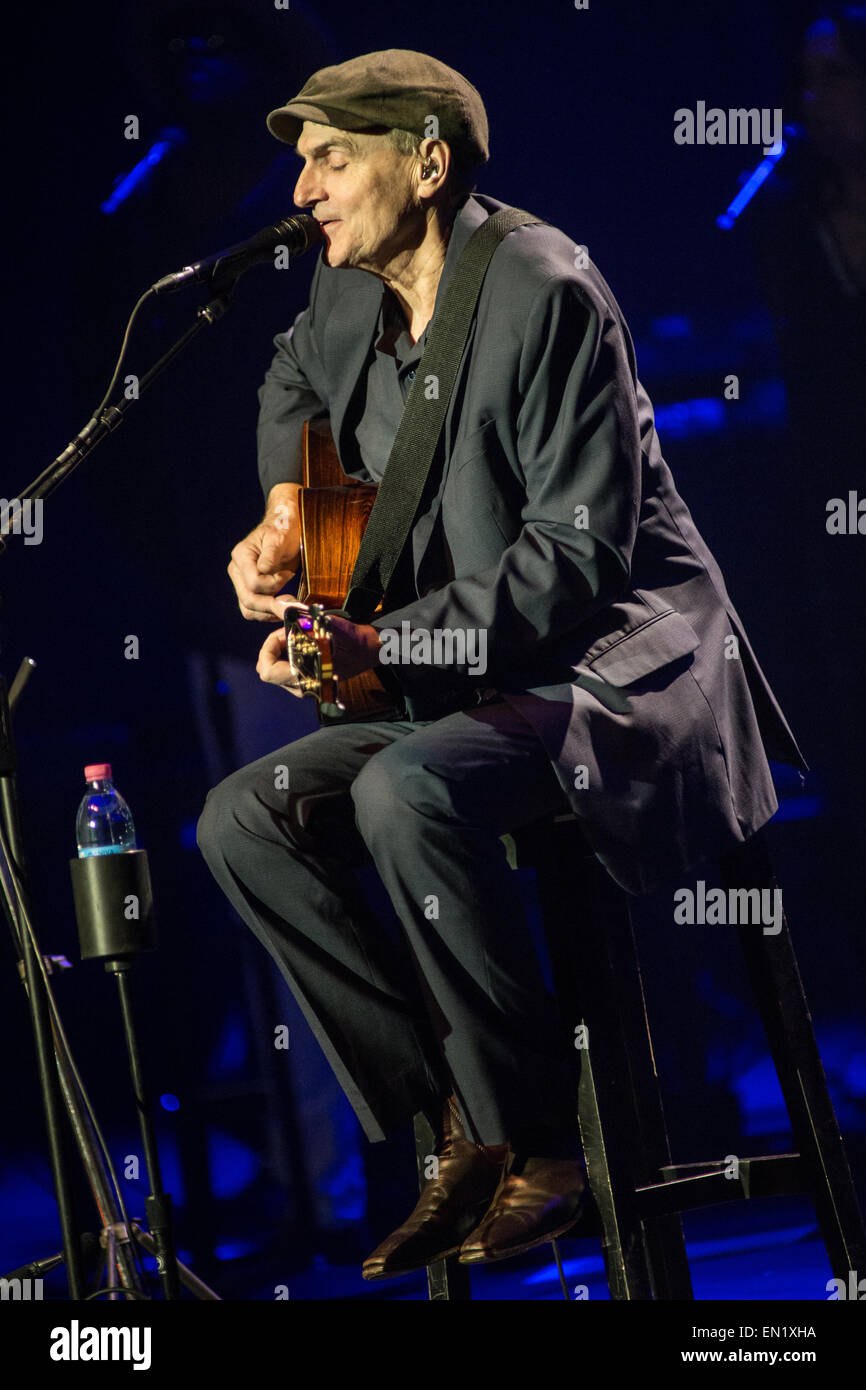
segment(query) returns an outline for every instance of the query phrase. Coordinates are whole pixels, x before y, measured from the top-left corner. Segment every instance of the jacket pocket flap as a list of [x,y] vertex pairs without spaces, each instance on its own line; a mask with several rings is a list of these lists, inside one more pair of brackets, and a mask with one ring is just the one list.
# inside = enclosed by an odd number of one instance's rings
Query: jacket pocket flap
[[655,617],[616,641],[604,651],[586,663],[592,671],[614,686],[625,686],[690,653],[700,644],[700,640],[687,620],[674,609]]

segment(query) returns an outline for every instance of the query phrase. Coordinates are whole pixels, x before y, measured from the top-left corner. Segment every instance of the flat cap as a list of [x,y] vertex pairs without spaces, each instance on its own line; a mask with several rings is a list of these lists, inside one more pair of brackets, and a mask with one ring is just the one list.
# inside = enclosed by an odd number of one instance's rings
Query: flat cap
[[312,75],[298,94],[267,117],[268,128],[279,140],[296,145],[305,119],[347,130],[381,127],[406,130],[421,137],[430,136],[429,116],[438,118],[438,136],[478,164],[489,160],[488,125],[484,104],[476,88],[459,73],[433,57],[412,50],[391,49],[365,54],[338,65],[324,67]]

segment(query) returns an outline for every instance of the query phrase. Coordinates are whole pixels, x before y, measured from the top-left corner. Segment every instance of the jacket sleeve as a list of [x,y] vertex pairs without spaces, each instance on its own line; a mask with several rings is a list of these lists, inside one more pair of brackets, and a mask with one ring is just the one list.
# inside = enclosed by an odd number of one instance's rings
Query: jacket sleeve
[[[381,631],[409,621],[411,629],[474,629],[486,633],[487,667],[491,673],[535,664],[540,647],[571,631],[626,591],[640,505],[641,449],[636,391],[624,335],[613,311],[574,280],[558,274],[539,288],[530,307],[515,383],[516,421],[502,423],[498,431],[511,430],[525,485],[521,532],[494,566],[473,575],[456,578],[405,607],[376,619],[372,625]],[[408,694],[424,692],[425,667],[401,663],[392,670]],[[454,673],[472,674],[467,668],[450,667]]]
[[258,394],[259,408],[257,428],[257,444],[259,477],[265,500],[276,483],[301,482],[303,423],[309,418],[327,416],[328,407],[324,389],[324,375],[313,331],[321,263],[319,259],[312,281],[309,306],[295,318],[293,326],[273,339],[276,351]]

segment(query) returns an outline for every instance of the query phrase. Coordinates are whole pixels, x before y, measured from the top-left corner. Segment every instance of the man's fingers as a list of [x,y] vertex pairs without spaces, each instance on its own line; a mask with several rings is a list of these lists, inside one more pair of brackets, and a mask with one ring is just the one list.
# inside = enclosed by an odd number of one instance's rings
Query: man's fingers
[[233,557],[228,564],[227,571],[234,586],[239,593],[243,590],[249,593],[258,593],[271,594],[275,587],[281,587],[291,576],[291,571],[279,571],[271,573],[261,572],[257,569],[255,557],[251,557],[242,565]]
[[272,610],[246,607],[244,603],[239,601],[239,609],[241,614],[245,619],[262,622],[272,622],[276,619]]
[[289,563],[289,557],[285,551],[285,538],[276,536],[273,541],[266,538],[263,542],[256,561],[256,568],[258,575],[283,573],[288,577],[294,572]]
[[271,578],[262,576],[254,580],[254,587],[251,587],[233,559],[229,564],[227,571],[236,593],[241,613],[244,617],[264,621],[280,616],[273,608],[273,594],[275,589],[280,589],[285,581],[279,577]]
[[285,537],[280,533],[268,528],[253,533],[235,546],[231,553],[229,571],[233,565],[245,585],[256,592],[260,583],[265,582],[272,586],[275,579],[282,584],[295,572],[293,556],[287,548]]
[[288,537],[285,529],[268,524],[259,527],[236,545],[232,551],[227,572],[236,593],[241,614],[246,620],[267,621],[281,618],[281,612],[273,607],[273,599],[294,575],[297,563],[297,545]]
[[257,567],[260,572],[281,572],[292,575],[297,562],[298,536],[290,532],[287,528],[275,525],[264,525],[251,537],[254,547],[258,547]]
[[235,585],[240,612],[245,619],[266,622],[272,622],[281,615],[275,612],[273,607],[274,599],[265,596],[259,597]]
[[[278,662],[280,656],[284,651],[288,657],[286,637],[283,629],[277,628],[266,637],[260,650],[257,668],[268,669]],[[287,666],[292,665],[288,659],[278,663]]]
[[271,610],[274,615],[283,621],[287,610],[291,609],[298,612],[304,613],[309,611],[307,604],[290,595],[282,595],[276,597],[271,600]]
[[279,628],[268,635],[260,651],[256,667],[257,674],[264,681],[282,686],[293,694],[302,697],[303,693],[300,687],[297,669],[290,659],[280,660],[280,656],[286,649],[285,633]]
[[254,591],[270,594],[279,591],[293,577],[294,571],[290,569],[275,569],[268,568],[257,570],[255,583],[252,587]]

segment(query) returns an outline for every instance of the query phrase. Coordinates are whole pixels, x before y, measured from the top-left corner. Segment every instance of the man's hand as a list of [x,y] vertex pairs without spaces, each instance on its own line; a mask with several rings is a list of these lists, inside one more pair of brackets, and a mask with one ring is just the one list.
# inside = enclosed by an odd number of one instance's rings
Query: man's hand
[[[338,679],[345,680],[364,671],[374,668],[378,663],[378,650],[382,643],[379,634],[373,626],[356,624],[337,616],[331,616],[329,620],[332,628],[333,664]],[[302,698],[297,669],[288,658],[285,631],[281,628],[269,634],[260,651],[256,667],[257,674],[264,681],[282,686],[294,695]],[[288,606],[305,609],[304,605],[291,598],[285,597],[273,600],[273,611],[282,613]]]
[[303,697],[303,692],[300,688],[298,670],[288,657],[286,635],[284,629],[280,627],[271,632],[266,639],[260,651],[256,666],[256,671],[261,680],[281,686],[297,697]]
[[269,493],[265,517],[254,530],[234,547],[228,567],[228,573],[236,592],[241,613],[248,620],[271,621],[282,616],[282,609],[275,606],[274,598],[297,571],[300,554],[300,530],[297,497],[301,485],[288,483],[275,486]]

